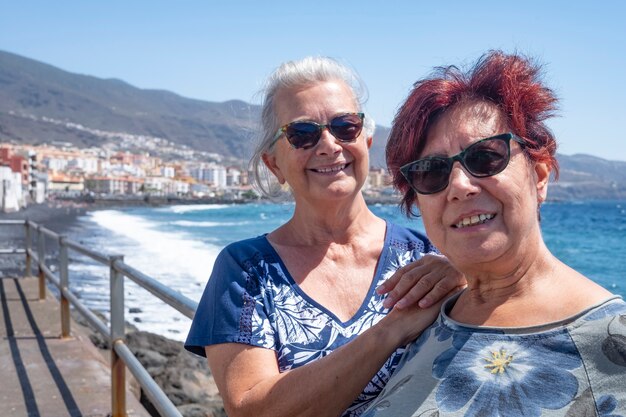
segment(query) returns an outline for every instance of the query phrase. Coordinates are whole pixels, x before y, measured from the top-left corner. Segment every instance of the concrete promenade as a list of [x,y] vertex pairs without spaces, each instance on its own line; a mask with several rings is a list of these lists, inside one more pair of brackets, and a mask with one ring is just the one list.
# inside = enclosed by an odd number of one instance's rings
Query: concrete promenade
[[[0,277],[0,416],[57,417],[71,416],[96,417],[105,417],[111,414],[111,383],[110,370],[106,360],[91,342],[83,329],[74,322],[71,323],[72,338],[61,339],[60,304],[51,294],[44,300],[38,300],[38,278],[22,278]],[[127,415],[131,417],[150,417],[131,391],[126,391]],[[127,381],[132,377],[127,370]]]

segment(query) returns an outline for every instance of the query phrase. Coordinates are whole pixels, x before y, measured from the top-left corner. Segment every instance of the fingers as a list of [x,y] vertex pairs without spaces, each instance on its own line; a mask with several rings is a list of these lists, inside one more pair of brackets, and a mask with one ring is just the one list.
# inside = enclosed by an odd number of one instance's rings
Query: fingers
[[419,308],[415,303],[403,309],[393,308],[387,316],[388,320],[385,324],[389,330],[393,331],[399,340],[401,340],[400,346],[405,345],[419,336],[438,316],[440,309],[440,305],[438,304],[426,309]]
[[[427,308],[437,303],[446,298],[451,294],[455,293],[456,291],[465,287],[464,277],[458,272],[454,271],[453,275],[447,275],[433,285],[429,292],[416,302],[422,308]],[[463,280],[463,284],[459,283]]]
[[429,289],[418,301],[418,305],[422,308],[427,308],[447,297],[451,293],[455,292],[456,288],[464,288],[467,283],[464,276],[450,265],[446,258],[439,258],[438,264],[433,264],[433,269],[423,280],[430,278],[428,283],[432,284]]
[[[441,273],[437,267],[435,270],[427,259],[421,257],[421,259],[405,266],[397,271],[392,277],[387,280],[384,288],[388,295],[383,304],[387,308],[395,307],[403,308],[416,302],[431,290],[434,285],[443,277],[436,274]],[[401,301],[400,305],[396,304]]]
[[422,277],[395,305],[399,308],[405,308],[410,305],[415,303],[422,308],[427,308],[438,302],[456,286],[451,284],[455,280],[451,280],[440,271],[431,271]]
[[397,308],[405,308],[416,303],[431,290],[433,286],[439,281],[441,277],[437,277],[428,271],[428,268],[417,267],[403,274],[393,289],[388,294],[388,298],[384,301],[384,306],[388,308],[394,306]]
[[445,257],[433,255],[426,255],[422,258],[400,269],[382,285],[376,290],[380,294],[389,293],[383,304],[385,308],[405,308],[416,303],[422,308],[428,308],[447,296],[453,289],[466,284],[465,277],[453,268]]
[[403,341],[402,345],[414,340],[420,335],[422,331],[432,324],[439,314],[443,303],[445,300],[466,286],[456,287],[443,297],[427,308],[421,308],[414,304],[409,305],[407,308],[400,309],[396,307],[386,316],[392,320],[400,318],[401,320],[391,321],[391,325],[396,327],[392,330],[398,331],[399,336]]
[[411,290],[420,279],[424,272],[420,272],[419,269],[422,263],[421,259],[399,269],[387,280],[375,290],[380,294],[388,293],[383,303],[384,308],[391,308]]
[[421,259],[405,266],[399,269],[388,279],[382,284],[376,288],[376,292],[381,295],[393,290],[404,274],[419,265]]

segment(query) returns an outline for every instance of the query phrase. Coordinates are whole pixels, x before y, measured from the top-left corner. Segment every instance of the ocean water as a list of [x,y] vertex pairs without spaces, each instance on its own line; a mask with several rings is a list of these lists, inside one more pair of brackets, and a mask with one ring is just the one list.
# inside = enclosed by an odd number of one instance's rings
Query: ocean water
[[[68,234],[70,239],[107,254],[123,254],[125,262],[194,300],[199,300],[218,252],[228,243],[269,232],[290,218],[293,208],[292,204],[261,204],[238,205],[184,205],[155,208],[144,207],[93,211],[78,219],[78,223]],[[615,293],[626,296],[626,202],[612,201],[549,203],[542,206],[542,232],[547,245],[554,255],[575,269]],[[176,340],[184,340],[191,321],[129,280],[125,280],[126,318],[141,330],[157,333]],[[70,273],[70,286],[89,308],[96,310],[108,318],[109,302],[108,269],[80,255],[71,254]],[[396,205],[371,205],[373,211],[382,218],[419,230],[424,231],[421,219],[410,220],[401,214]]]

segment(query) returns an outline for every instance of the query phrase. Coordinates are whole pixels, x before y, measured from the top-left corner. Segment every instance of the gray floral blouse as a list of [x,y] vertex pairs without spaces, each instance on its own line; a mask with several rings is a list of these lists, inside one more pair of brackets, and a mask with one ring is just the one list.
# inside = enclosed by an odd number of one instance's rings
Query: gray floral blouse
[[502,416],[560,416],[583,417],[592,416],[611,417],[626,416],[626,303],[616,296],[567,320],[545,326],[526,328],[498,328],[462,325],[447,316],[457,297],[447,300],[437,321],[408,347],[396,371],[379,397],[362,416],[381,417],[423,416],[428,417],[459,416],[493,417]]

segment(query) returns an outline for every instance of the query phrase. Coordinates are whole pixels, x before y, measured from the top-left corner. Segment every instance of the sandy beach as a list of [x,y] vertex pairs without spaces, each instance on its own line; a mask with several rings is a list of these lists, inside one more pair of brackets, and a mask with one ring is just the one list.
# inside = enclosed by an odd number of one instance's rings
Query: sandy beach
[[91,205],[76,203],[68,201],[60,201],[58,202],[48,202],[41,204],[30,205],[25,209],[15,212],[0,212],[0,220],[22,220],[27,219],[43,225],[47,228],[61,234],[69,225],[73,224],[76,217],[85,214],[86,211],[92,209]]

